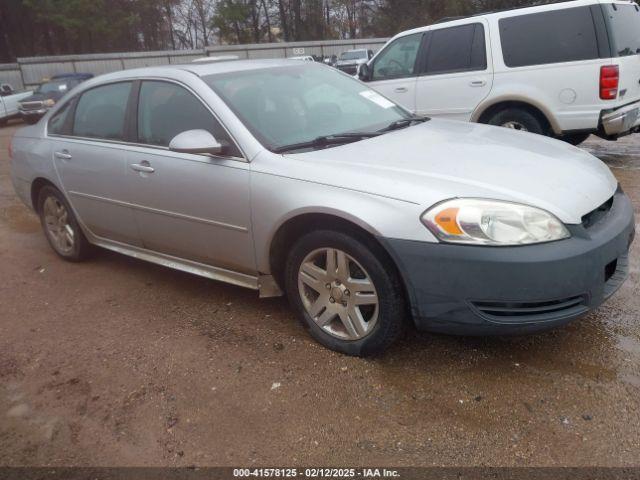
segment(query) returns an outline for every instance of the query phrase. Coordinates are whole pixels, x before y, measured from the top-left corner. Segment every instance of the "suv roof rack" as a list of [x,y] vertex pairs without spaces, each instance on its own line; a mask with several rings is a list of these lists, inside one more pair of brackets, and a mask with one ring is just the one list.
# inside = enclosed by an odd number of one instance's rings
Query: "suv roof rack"
[[[553,2],[543,4],[535,5],[524,5],[508,8],[492,10],[489,10],[468,15],[452,16],[444,17],[437,20],[432,24],[438,24],[458,20],[480,16],[511,11],[539,6],[543,6],[564,3],[570,3],[577,0],[558,0]],[[629,0],[629,2],[633,4],[635,0]]]

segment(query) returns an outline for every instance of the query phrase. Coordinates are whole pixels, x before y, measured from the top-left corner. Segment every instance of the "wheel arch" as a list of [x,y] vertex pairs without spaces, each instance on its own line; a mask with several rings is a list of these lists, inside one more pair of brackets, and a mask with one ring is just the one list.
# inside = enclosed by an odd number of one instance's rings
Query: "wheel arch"
[[528,111],[534,115],[549,129],[551,133],[557,134],[561,134],[562,130],[552,113],[543,105],[529,98],[519,97],[503,97],[494,99],[489,103],[482,104],[472,113],[471,121],[479,123],[487,123],[489,119],[499,111],[509,108],[519,108]]
[[401,284],[408,308],[413,305],[412,296],[406,280],[392,254],[375,230],[370,226],[362,222],[336,212],[327,212],[305,211],[291,216],[280,224],[272,237],[269,248],[269,262],[271,274],[278,285],[284,292],[284,275],[287,253],[299,238],[314,230],[331,230],[352,235],[373,250],[375,255],[381,255],[386,263],[393,268]]
[[50,186],[58,190],[60,190],[57,185],[48,179],[43,177],[37,177],[32,181],[31,186],[31,192],[30,192],[33,209],[36,213],[40,213],[39,208],[38,201],[41,190],[46,186]]

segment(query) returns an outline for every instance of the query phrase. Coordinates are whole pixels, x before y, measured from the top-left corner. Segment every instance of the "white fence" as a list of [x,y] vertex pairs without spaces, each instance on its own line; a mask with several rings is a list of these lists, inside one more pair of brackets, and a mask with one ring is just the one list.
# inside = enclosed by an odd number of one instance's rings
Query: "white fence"
[[309,55],[325,56],[338,55],[346,50],[357,48],[377,50],[387,41],[382,38],[369,39],[337,40],[235,45],[215,46],[204,49],[100,54],[72,55],[18,58],[17,63],[7,64],[0,64],[0,83],[8,83],[17,89],[34,87],[44,79],[60,73],[92,73],[96,75],[124,69],[149,66],[188,63],[194,59],[205,56],[236,55],[243,59],[272,58],[282,58],[294,56]]

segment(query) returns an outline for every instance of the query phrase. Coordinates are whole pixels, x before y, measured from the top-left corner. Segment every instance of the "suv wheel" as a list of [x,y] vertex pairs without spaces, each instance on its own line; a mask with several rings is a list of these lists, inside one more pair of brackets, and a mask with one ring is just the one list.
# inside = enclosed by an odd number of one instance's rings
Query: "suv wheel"
[[91,246],[81,230],[70,206],[60,191],[50,186],[45,186],[40,192],[38,199],[38,210],[42,226],[49,244],[59,256],[70,261],[80,261],[87,257],[90,252]]
[[582,143],[588,139],[590,135],[590,133],[578,133],[576,134],[571,134],[560,137],[560,140],[562,140],[572,145],[576,146]]
[[529,112],[529,111],[517,108],[507,108],[496,113],[486,122],[491,125],[501,126],[507,128],[539,134],[545,134],[543,126],[536,116]]
[[285,275],[287,295],[299,318],[314,338],[326,347],[349,355],[362,356],[379,354],[389,347],[399,336],[403,329],[405,310],[403,290],[393,268],[373,252],[378,249],[350,235],[332,231],[316,231],[303,236],[294,246],[287,260]]

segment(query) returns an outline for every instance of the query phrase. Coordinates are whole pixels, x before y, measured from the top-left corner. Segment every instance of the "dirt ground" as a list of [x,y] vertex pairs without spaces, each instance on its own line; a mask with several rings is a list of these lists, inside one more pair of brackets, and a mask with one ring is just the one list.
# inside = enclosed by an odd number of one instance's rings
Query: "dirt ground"
[[[163,268],[105,251],[86,263],[72,264],[60,260],[47,245],[36,217],[19,202],[11,187],[7,149],[9,139],[20,123],[0,130],[0,465],[175,466],[193,465],[238,466],[390,466],[471,465],[530,466],[640,466],[640,241],[633,244],[631,278],[604,307],[567,327],[544,334],[520,338],[457,338],[412,332],[382,358],[371,360],[344,357],[315,344],[293,317],[284,299],[259,300],[254,292]],[[591,140],[584,145],[609,164],[638,209],[640,205],[640,134],[614,143]]]

